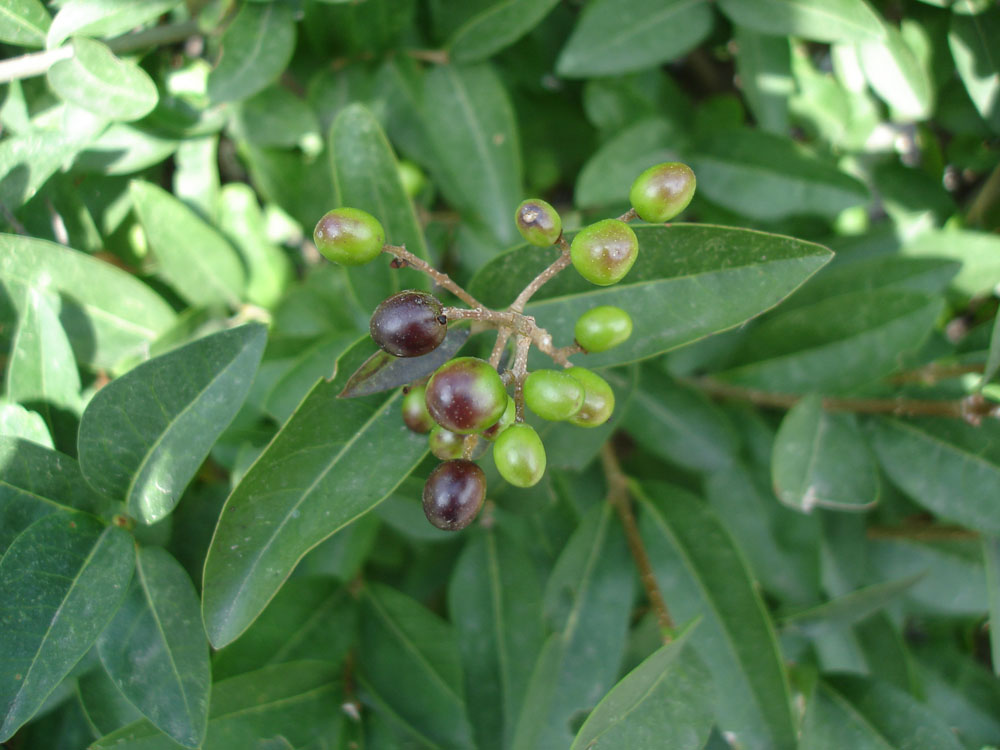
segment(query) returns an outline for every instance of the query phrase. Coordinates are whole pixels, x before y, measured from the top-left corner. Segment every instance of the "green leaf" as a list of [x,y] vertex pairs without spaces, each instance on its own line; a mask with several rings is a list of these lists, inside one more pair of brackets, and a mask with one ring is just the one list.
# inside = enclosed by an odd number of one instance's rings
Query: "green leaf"
[[[622,282],[609,287],[595,287],[569,268],[541,289],[525,310],[557,338],[572,330],[579,315],[597,305],[615,305],[629,312],[635,324],[631,339],[610,351],[578,357],[574,360],[587,368],[611,366],[647,358],[740,324],[777,304],[830,259],[831,253],[820,245],[762,232],[705,225],[677,224],[670,226],[635,226],[641,252],[633,268]],[[488,306],[499,307],[508,305],[528,282],[558,256],[559,250],[522,245],[497,257],[479,271],[470,283],[469,291]]]
[[123,34],[154,20],[181,4],[181,0],[70,0],[60,4],[59,11],[53,20],[47,35],[47,46],[51,49],[57,47],[71,35],[91,37],[108,38]]
[[362,623],[359,650],[359,680],[374,701],[377,709],[387,712],[423,744],[440,748],[465,748],[473,746],[472,729],[465,715],[466,708],[462,695],[462,675],[455,635],[451,627],[411,598],[389,587],[370,583],[362,594]]
[[80,378],[68,339],[59,321],[56,300],[51,293],[30,286],[26,293],[26,299],[11,347],[7,370],[6,395],[12,401],[22,404],[39,412],[53,433],[63,424],[64,417],[78,415],[81,409]]
[[207,336],[136,367],[98,391],[87,407],[81,421],[78,445],[82,471],[90,484],[107,495],[125,502],[130,514],[150,525],[169,515],[216,440],[236,414],[248,393],[266,341],[266,328],[254,323]]
[[905,747],[909,750],[960,750],[961,746],[947,725],[923,704],[893,686],[860,676],[843,674],[828,677],[817,684],[808,704],[803,722],[801,750],[831,750],[850,747],[859,750],[882,750]]
[[632,586],[622,584],[631,578],[631,563],[623,535],[610,504],[604,503],[590,511],[567,542],[546,585],[544,602],[546,621],[555,632],[548,638],[533,670],[517,725],[512,747],[516,750],[531,750],[544,747],[568,747],[574,738],[570,722],[582,711],[589,711],[614,684],[624,652],[628,617],[633,595]]
[[916,650],[917,664],[925,702],[943,718],[967,747],[979,749],[993,744],[1000,735],[1000,683],[991,672],[967,654],[950,645],[945,645],[939,641],[925,644]]
[[771,466],[774,487],[778,499],[790,507],[808,513],[815,507],[854,511],[863,511],[872,507],[879,498],[879,482],[877,469],[855,416],[849,413],[830,413],[824,410],[821,396],[811,395],[804,398],[784,416],[775,440]]
[[953,281],[953,286],[962,293],[972,296],[990,292],[1000,284],[1000,238],[988,233],[969,230],[935,230],[920,235],[903,246],[902,251],[905,255],[921,257],[925,256],[953,259],[962,262],[962,268]]
[[866,41],[860,44],[858,50],[859,59],[866,78],[874,91],[900,115],[909,119],[921,120],[929,117],[933,107],[933,85],[930,76],[906,42],[902,34],[893,25],[885,24],[885,39]]
[[788,100],[795,90],[795,83],[791,69],[791,53],[789,40],[782,36],[774,36],[769,33],[760,33],[738,25],[734,31],[737,50],[735,61],[743,96],[759,127],[766,131],[780,135],[788,133]]
[[922,572],[902,579],[872,585],[843,595],[817,606],[789,613],[779,619],[780,625],[807,628],[832,624],[851,625],[861,621],[890,604],[894,598],[909,590],[925,576]]
[[37,192],[54,173],[72,161],[75,154],[87,145],[91,135],[77,139],[64,132],[37,130],[26,134],[8,137],[0,142],[0,200],[11,210],[18,208],[35,196]]
[[0,741],[7,741],[16,730],[36,713],[50,693],[84,655],[120,605],[133,571],[134,559],[130,535],[116,527],[106,527],[91,516],[80,513],[58,513],[40,519],[19,535],[0,560],[0,628],[5,633],[0,643],[0,706],[5,716],[0,731]]
[[[201,213],[205,218],[216,218],[220,208],[220,179],[218,163],[219,135],[212,135],[189,138],[182,141],[178,147],[174,159],[175,169],[172,180],[173,194],[178,198]],[[244,183],[230,183],[227,187],[236,188],[237,196]]]
[[[258,742],[280,736],[285,738],[296,747],[303,747],[306,743],[337,736],[342,714],[336,708],[341,700],[342,674],[326,663],[311,660],[274,665],[218,682],[213,686],[207,731],[202,750],[231,750],[242,747],[255,748]],[[95,749],[112,748],[119,750],[176,750],[182,747],[160,732],[149,721],[142,720],[103,737],[91,747]]]
[[649,68],[680,57],[699,45],[711,31],[713,20],[711,8],[705,0],[597,0],[589,3],[560,54],[556,64],[557,73],[567,77],[585,77],[611,75]]
[[235,138],[248,140],[258,146],[301,147],[305,152],[314,154],[322,148],[319,121],[308,103],[281,85],[273,85],[250,98],[238,103],[230,123],[231,134]]
[[475,15],[454,32],[447,45],[450,59],[459,63],[475,62],[484,60],[517,41],[540,23],[558,3],[558,0],[499,0]]
[[745,748],[796,748],[796,733],[790,705],[789,690],[773,627],[747,568],[745,560],[713,512],[694,496],[663,483],[647,482],[640,487],[632,484],[634,494],[641,500],[642,512],[640,527],[656,577],[677,621],[687,621],[701,614],[703,620],[691,636],[691,642],[711,672],[718,697],[716,718],[721,729],[734,732]]
[[870,421],[873,446],[883,468],[891,480],[919,504],[946,519],[952,519],[970,528],[991,534],[1000,534],[1000,505],[996,502],[997,488],[1000,484],[1000,428],[990,423],[975,428],[958,420],[937,419],[903,420],[880,418]]
[[149,182],[138,180],[131,182],[130,191],[135,209],[158,263],[158,273],[186,300],[193,306],[210,306],[214,304],[226,304],[232,307],[237,307],[245,286],[245,273],[236,252],[221,234],[168,192]]
[[288,64],[295,46],[296,35],[293,6],[282,2],[266,3],[245,3],[223,35],[221,56],[208,78],[207,94],[213,104],[246,98],[262,90],[275,81]]
[[51,436],[44,420],[39,413],[26,409],[21,405],[3,401],[0,405],[0,436],[21,438],[32,441],[47,448],[54,448]]
[[796,36],[820,42],[859,41],[883,38],[884,31],[882,22],[877,12],[864,0],[719,0],[720,9],[736,24],[773,36]]
[[989,606],[991,655],[995,674],[1000,675],[1000,539],[996,536],[983,536],[983,554],[985,565]]
[[119,690],[103,668],[94,668],[77,680],[77,693],[81,707],[88,721],[96,731],[97,738],[141,719],[142,715],[125,697]]
[[689,643],[690,636],[686,633],[657,650],[615,685],[590,714],[575,738],[571,750],[596,750],[620,748],[641,748],[657,746],[679,750],[702,750],[715,723],[714,708],[714,690],[709,672],[695,655]]
[[302,400],[312,389],[321,378],[326,378],[330,375],[331,365],[356,339],[356,332],[334,334],[320,339],[312,345],[303,349],[292,365],[268,390],[264,400],[264,409],[279,423],[284,423],[293,413]]
[[320,158],[310,158],[301,153],[267,148],[259,148],[247,142],[239,142],[237,146],[240,157],[247,166],[253,184],[263,199],[281,207],[309,232],[322,215],[332,207],[336,200],[329,167],[325,160]]
[[466,704],[478,747],[484,750],[496,750],[510,746],[516,722],[535,662],[544,640],[542,616],[542,593],[537,570],[519,543],[492,529],[485,529],[469,540],[455,566],[448,587],[448,608],[455,630],[465,678]]
[[447,200],[461,212],[466,219],[484,225],[503,246],[513,243],[518,237],[513,219],[516,208],[522,197],[520,147],[515,115],[504,86],[491,66],[482,64],[474,66],[437,65],[426,75],[423,108],[423,118],[437,158],[431,167],[437,184]]
[[977,15],[952,14],[948,40],[957,71],[978,112],[989,124],[994,133],[1000,132],[1000,57],[997,52],[995,41],[1000,33],[1000,12],[995,6]]
[[[367,211],[383,224],[388,244],[403,245],[419,257],[427,259],[427,250],[413,205],[406,193],[399,175],[398,164],[390,145],[373,114],[361,104],[351,104],[340,112],[330,129],[329,150],[337,204]],[[366,265],[350,269],[349,277],[362,307],[371,310],[387,297],[406,288],[420,288],[426,285],[423,275],[411,270],[403,271],[392,269],[384,257]]]
[[66,101],[112,120],[129,121],[140,119],[153,110],[158,100],[156,85],[145,71],[134,63],[119,60],[104,43],[78,36],[72,41],[73,55],[68,59],[57,62],[47,71],[47,79],[53,90]]
[[113,123],[95,140],[88,144],[86,150],[82,151],[74,163],[74,169],[104,175],[125,175],[145,169],[163,161],[178,149],[179,141],[166,136],[124,123]]
[[117,687],[152,723],[176,741],[188,747],[199,747],[205,736],[211,680],[208,645],[200,619],[198,597],[190,578],[178,562],[161,547],[136,548],[136,580],[117,614],[99,638],[98,645],[101,661]]
[[775,315],[756,327],[744,338],[738,353],[740,359],[751,361],[724,372],[721,377],[739,385],[779,392],[843,392],[877,379],[897,369],[904,354],[917,350],[929,336],[942,308],[941,298],[894,289],[844,294]]
[[987,360],[981,379],[978,384],[977,388],[981,391],[994,377],[1000,370],[1000,312],[999,310],[994,321],[990,342]]
[[697,177],[699,193],[724,207],[753,218],[770,221],[802,214],[833,218],[846,208],[864,204],[868,198],[868,191],[861,182],[839,170],[835,165],[820,159],[789,138],[762,131],[739,129],[709,135],[701,140],[696,153],[688,160]]
[[382,501],[411,471],[427,452],[426,438],[410,433],[403,425],[399,410],[400,393],[347,400],[337,398],[351,372],[372,352],[370,338],[366,335],[338,359],[333,381],[318,383],[232,492],[225,505],[205,563],[203,614],[211,643],[218,648],[237,638],[257,617],[307,551]]
[[34,47],[41,47],[45,45],[45,36],[51,22],[51,18],[42,4],[39,0],[11,0],[0,7],[0,41],[12,44]]

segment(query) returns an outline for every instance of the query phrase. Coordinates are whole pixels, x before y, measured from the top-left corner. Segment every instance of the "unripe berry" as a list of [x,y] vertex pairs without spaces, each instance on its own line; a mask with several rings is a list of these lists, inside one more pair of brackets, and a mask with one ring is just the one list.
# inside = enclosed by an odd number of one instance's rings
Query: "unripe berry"
[[401,183],[407,196],[412,199],[417,197],[426,185],[427,181],[426,177],[420,167],[410,161],[404,160],[398,163],[397,168]]
[[514,400],[508,397],[507,405],[500,419],[493,425],[482,432],[482,436],[489,441],[493,441],[503,432],[515,422],[516,413],[516,409]]
[[386,241],[385,232],[380,222],[370,214],[359,209],[345,207],[328,211],[315,226],[313,240],[320,253],[333,262],[349,266],[365,264],[379,255]]
[[630,189],[630,201],[638,216],[647,222],[658,223],[666,222],[682,212],[690,202],[696,189],[696,178],[690,167],[685,164],[677,162],[667,162],[648,168],[637,177]]
[[633,329],[633,323],[631,318],[625,310],[614,306],[600,306],[592,309],[580,316],[575,325],[574,332],[576,342],[587,352],[602,352],[619,345],[629,338]]
[[597,222],[581,230],[574,238],[571,244],[571,256],[572,264],[583,277],[594,284],[604,286],[616,283],[626,275],[636,260],[638,253],[638,241],[632,229],[622,221],[615,219],[606,219]]
[[434,425],[430,432],[428,440],[431,453],[437,458],[444,460],[462,458],[464,437],[448,430],[438,425]]
[[522,202],[516,211],[515,222],[519,231],[526,241],[533,245],[544,247],[549,246],[557,242],[562,232],[562,225],[561,218],[555,208],[545,201],[540,199],[529,199]]
[[494,445],[493,456],[496,467],[502,478],[512,485],[524,488],[533,486],[543,477],[546,465],[546,456],[542,442],[534,428],[524,423],[519,423],[512,426],[499,436]]
[[570,423],[582,427],[596,427],[605,423],[613,413],[615,401],[614,394],[608,383],[602,378],[589,370],[577,366],[564,371],[580,382],[584,389],[584,401],[583,405],[577,414],[569,419]]
[[428,520],[439,529],[451,531],[463,529],[470,524],[478,513],[484,501],[486,489],[485,473],[472,461],[456,459],[441,463],[429,476],[423,490],[423,509]]
[[425,400],[425,386],[415,386],[410,389],[403,398],[402,405],[403,421],[410,430],[419,434],[426,434],[434,427],[434,423],[426,407]]
[[555,370],[536,370],[529,374],[525,380],[523,388],[525,403],[532,412],[547,420],[556,421],[566,420],[578,413],[584,402],[584,389],[580,382],[569,374]]
[[462,357],[447,362],[438,369],[427,384],[426,405],[433,419],[448,430],[460,434],[480,432],[495,424],[501,417],[507,405],[508,397],[500,376],[488,362],[474,357]]
[[388,353],[398,357],[412,357],[426,354],[439,346],[447,334],[447,321],[442,317],[443,306],[434,296],[420,291],[408,290],[392,295],[378,305],[370,320],[370,334],[378,346]]

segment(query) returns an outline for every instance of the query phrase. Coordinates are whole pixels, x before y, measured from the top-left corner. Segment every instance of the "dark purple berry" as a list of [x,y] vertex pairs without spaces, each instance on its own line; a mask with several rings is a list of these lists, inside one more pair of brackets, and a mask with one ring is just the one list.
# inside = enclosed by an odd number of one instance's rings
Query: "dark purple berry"
[[423,506],[425,514],[431,524],[442,530],[460,530],[469,525],[477,515],[484,501],[486,489],[486,480],[484,472],[474,462],[463,459],[454,459],[440,464],[429,476],[423,490]]
[[440,302],[431,295],[420,291],[408,290],[396,294],[386,299],[376,309],[370,321],[370,332],[373,339],[383,350],[397,357],[413,357],[422,355],[434,350],[441,344],[447,332],[447,326],[439,321],[443,309]]

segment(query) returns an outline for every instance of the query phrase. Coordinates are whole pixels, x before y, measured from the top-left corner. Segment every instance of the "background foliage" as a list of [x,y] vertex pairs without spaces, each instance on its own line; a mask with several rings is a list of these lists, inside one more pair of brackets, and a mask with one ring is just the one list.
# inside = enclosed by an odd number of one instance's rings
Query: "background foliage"
[[[266,2],[217,0],[6,0],[0,11],[0,225],[0,342],[6,359],[0,422],[0,738],[14,748],[726,748],[979,748],[1000,743],[1000,635],[986,624],[1000,616],[1000,424],[989,413],[997,397],[1000,192],[1000,8],[988,0],[395,0]],[[490,503],[476,527],[450,536],[424,523],[417,498],[430,467],[425,440],[402,427],[398,391],[337,400],[348,378],[375,348],[366,335],[369,312],[388,294],[426,281],[382,262],[348,272],[320,261],[310,241],[312,225],[330,207],[350,204],[378,215],[392,241],[442,266],[490,304],[505,305],[552,256],[519,244],[512,217],[521,198],[539,194],[558,206],[569,230],[626,209],[630,181],[646,166],[678,158],[695,168],[699,190],[681,225],[639,228],[640,260],[622,285],[595,289],[568,271],[542,290],[527,310],[565,341],[581,311],[610,301],[630,311],[637,330],[626,346],[585,359],[616,387],[618,408],[611,424],[588,432],[547,424],[548,476],[532,491],[505,488],[488,462]],[[640,542],[676,627],[669,630],[629,551]],[[637,529],[618,520],[625,486],[635,505]],[[477,353],[492,342],[471,338],[462,352]]]

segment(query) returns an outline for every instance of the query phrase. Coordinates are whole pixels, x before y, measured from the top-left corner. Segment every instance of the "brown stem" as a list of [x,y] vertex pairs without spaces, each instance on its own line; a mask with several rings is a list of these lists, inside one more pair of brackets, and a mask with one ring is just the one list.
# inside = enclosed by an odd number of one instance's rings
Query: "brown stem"
[[619,220],[627,223],[632,221],[639,217],[634,208],[630,208],[630,209],[618,217],[616,218]]
[[925,366],[889,377],[888,382],[896,384],[917,383],[928,385],[932,385],[943,380],[959,377],[966,374],[984,372],[984,363],[978,363],[959,365],[942,365],[933,363]]
[[448,290],[471,307],[485,310],[486,307],[455,282],[446,274],[435,269],[422,259],[406,250],[405,246],[398,246],[386,244],[383,248],[383,252],[393,255],[403,260],[410,266],[430,276],[438,286]]
[[873,526],[866,529],[866,536],[870,539],[909,539],[921,541],[971,540],[978,539],[980,535],[976,531],[957,526],[935,525],[917,525],[905,526]]
[[489,363],[494,369],[498,369],[504,351],[511,334],[511,328],[501,326],[498,330],[497,338],[489,359]]
[[572,259],[567,245],[556,260],[534,278],[520,293],[508,309],[518,313],[523,312],[525,305],[539,289],[561,271],[570,265]]
[[608,500],[615,508],[623,525],[628,545],[638,570],[641,581],[657,619],[663,642],[668,644],[672,639],[674,623],[660,591],[646,550],[639,531],[631,505],[627,478],[622,471],[618,459],[610,442],[606,442],[601,449],[601,461],[608,485]]
[[440,65],[445,65],[449,63],[449,56],[446,50],[424,49],[408,49],[404,51],[406,55],[414,59]]
[[519,423],[524,421],[524,399],[523,390],[524,382],[527,372],[527,361],[532,340],[528,335],[515,334],[515,355],[511,370],[514,378],[515,393],[516,421]]

